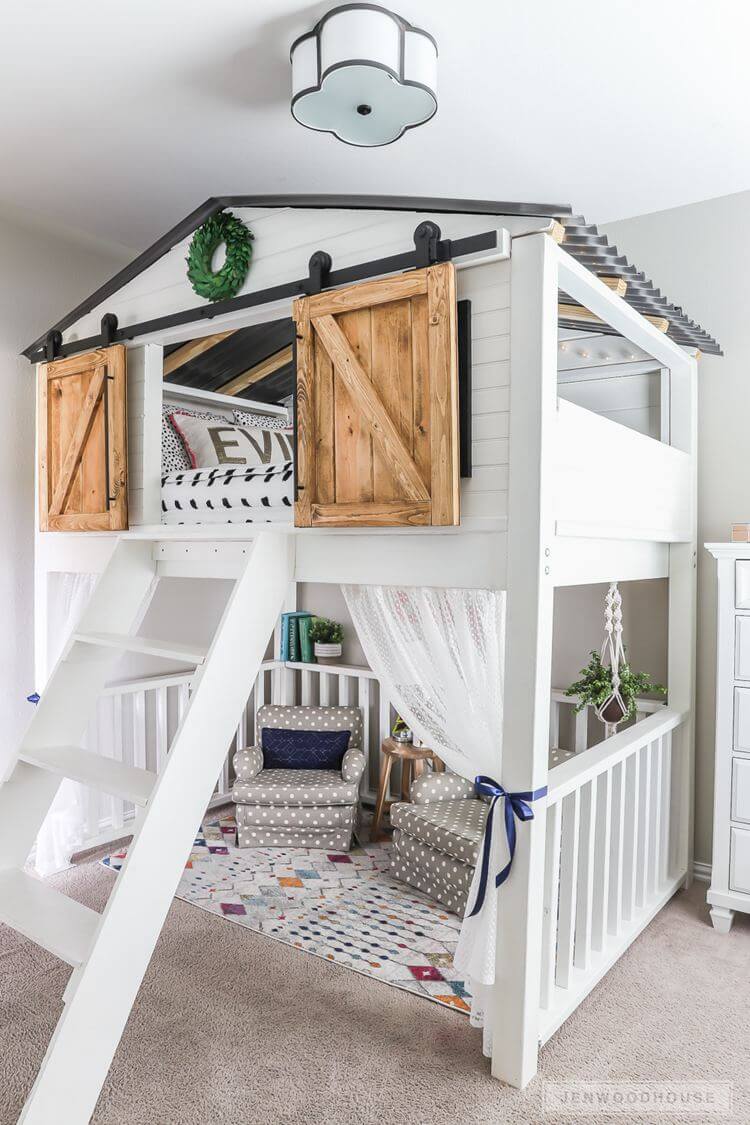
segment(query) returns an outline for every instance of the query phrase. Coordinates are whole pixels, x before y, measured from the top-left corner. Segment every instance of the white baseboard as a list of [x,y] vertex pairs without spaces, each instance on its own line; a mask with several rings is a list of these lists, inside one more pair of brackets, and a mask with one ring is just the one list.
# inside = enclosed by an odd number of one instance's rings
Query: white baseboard
[[711,864],[698,861],[694,861],[693,868],[693,875],[696,880],[701,882],[710,883],[711,879]]

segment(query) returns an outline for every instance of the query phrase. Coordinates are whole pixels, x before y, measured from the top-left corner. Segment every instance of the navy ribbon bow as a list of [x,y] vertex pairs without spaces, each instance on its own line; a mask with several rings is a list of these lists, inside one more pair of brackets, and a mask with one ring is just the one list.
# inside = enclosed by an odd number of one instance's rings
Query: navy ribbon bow
[[499,888],[509,876],[516,848],[516,817],[520,821],[527,821],[534,818],[534,812],[530,803],[546,795],[548,787],[544,786],[534,791],[509,793],[498,783],[488,776],[480,775],[475,778],[475,790],[478,797],[488,797],[492,799],[486,823],[481,862],[480,881],[474,906],[466,916],[471,917],[479,913],[484,903],[488,880],[495,804],[504,797],[504,816],[509,855],[507,864],[495,877],[495,885]]

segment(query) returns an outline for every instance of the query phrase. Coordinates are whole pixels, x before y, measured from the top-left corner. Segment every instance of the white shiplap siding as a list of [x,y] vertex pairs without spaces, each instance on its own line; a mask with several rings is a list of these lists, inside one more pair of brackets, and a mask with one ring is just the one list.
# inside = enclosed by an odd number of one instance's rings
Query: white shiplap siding
[[[320,248],[331,254],[334,270],[413,249],[413,231],[422,220],[431,219],[440,225],[443,236],[452,239],[504,227],[514,229],[521,222],[528,226],[539,225],[540,219],[512,220],[483,215],[424,215],[419,213],[282,209],[266,211],[236,209],[234,213],[245,220],[255,236],[250,270],[240,295],[307,276],[310,256]],[[187,281],[185,260],[191,240],[188,236],[158,261],[74,324],[64,335],[66,341],[98,333],[102,315],[106,312],[116,313],[121,326],[136,323],[207,304],[195,294]],[[489,297],[490,308],[502,308]]]
[[461,270],[458,274],[458,300],[471,300],[472,372],[472,477],[462,481],[461,511],[463,520],[495,522],[507,518],[509,436],[510,330],[510,261],[503,261]]
[[[458,270],[458,298],[472,301],[472,479],[462,481],[462,520],[495,530],[507,515],[510,353],[510,262],[501,260]],[[408,249],[416,226],[426,215],[283,210],[246,215],[255,235],[253,260],[245,292],[305,275],[309,258],[315,249],[326,248],[332,255],[335,268]],[[158,350],[148,345],[129,351],[129,432],[131,525],[158,522],[161,516],[156,503],[154,483],[159,474],[160,444],[161,379],[144,377],[145,353]],[[186,282],[184,268],[187,240],[106,302],[106,311],[115,311],[123,324],[150,318],[200,303]],[[439,216],[444,236],[453,238],[494,228],[498,221],[486,216]],[[103,306],[75,326],[76,336],[97,330]],[[290,301],[288,310],[274,309],[273,317],[292,311]]]

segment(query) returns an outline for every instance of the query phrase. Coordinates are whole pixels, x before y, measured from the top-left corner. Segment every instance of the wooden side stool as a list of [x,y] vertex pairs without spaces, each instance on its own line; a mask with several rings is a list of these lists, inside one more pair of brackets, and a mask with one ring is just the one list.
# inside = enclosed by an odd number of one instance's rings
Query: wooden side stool
[[380,825],[383,812],[386,807],[386,796],[394,760],[400,759],[402,768],[401,785],[401,799],[408,802],[411,781],[423,773],[425,762],[431,761],[435,772],[444,772],[444,765],[431,749],[398,741],[390,736],[383,741],[381,748],[382,757],[377,798],[371,832],[371,841],[376,841],[380,833]]

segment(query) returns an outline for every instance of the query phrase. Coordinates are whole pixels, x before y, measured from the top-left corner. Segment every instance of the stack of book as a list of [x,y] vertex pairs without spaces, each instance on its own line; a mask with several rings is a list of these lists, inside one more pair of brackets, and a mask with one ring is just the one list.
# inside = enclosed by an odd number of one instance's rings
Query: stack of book
[[310,625],[314,615],[305,611],[284,612],[281,616],[280,645],[279,660],[286,662],[300,662],[310,663],[315,662],[314,647],[309,637]]

